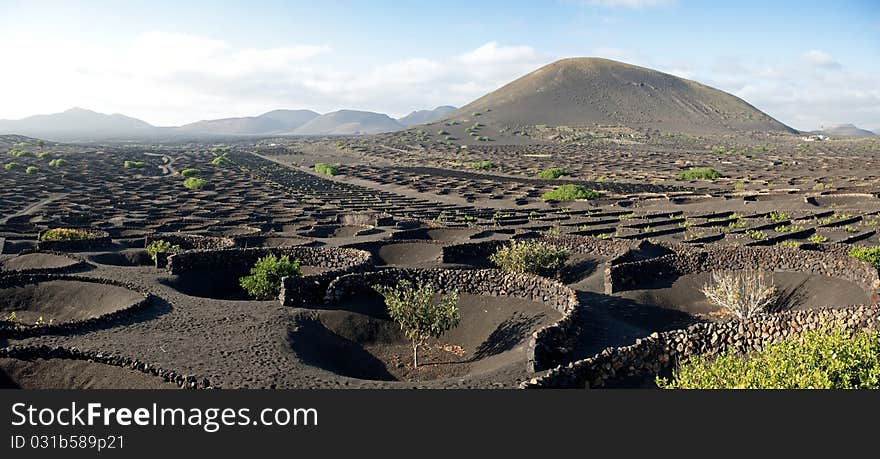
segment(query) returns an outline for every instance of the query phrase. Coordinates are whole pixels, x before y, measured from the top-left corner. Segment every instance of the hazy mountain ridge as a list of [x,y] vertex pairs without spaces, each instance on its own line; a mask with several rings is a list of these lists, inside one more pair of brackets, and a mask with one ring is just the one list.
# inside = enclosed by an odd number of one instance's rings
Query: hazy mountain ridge
[[851,124],[842,124],[817,130],[812,133],[823,134],[833,137],[860,138],[877,136],[878,134],[869,130],[863,129]]
[[410,127],[428,123],[445,118],[448,115],[456,111],[457,107],[447,105],[445,106],[439,106],[432,110],[422,110],[414,111],[407,115],[396,120],[405,127]]
[[288,133],[295,135],[363,135],[397,131],[406,128],[402,124],[387,115],[371,112],[352,110],[340,110],[319,116]]

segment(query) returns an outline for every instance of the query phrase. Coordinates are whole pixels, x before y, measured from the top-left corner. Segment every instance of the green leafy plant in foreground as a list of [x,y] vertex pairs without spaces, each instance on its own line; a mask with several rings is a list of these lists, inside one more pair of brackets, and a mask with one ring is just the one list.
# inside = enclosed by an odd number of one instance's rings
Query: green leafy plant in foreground
[[767,346],[761,351],[744,356],[730,349],[713,358],[705,356],[696,356],[683,363],[676,371],[673,379],[657,378],[658,387],[669,389],[880,389],[880,335],[875,331],[852,334],[839,329],[834,330],[805,332],[798,338],[790,338]]
[[527,273],[548,276],[552,276],[560,270],[569,257],[569,251],[540,241],[514,241],[509,245],[503,246],[489,257],[490,261],[504,271],[519,273]]
[[280,292],[282,278],[292,276],[298,276],[302,274],[299,260],[291,261],[287,255],[276,257],[273,253],[258,259],[250,271],[250,275],[240,278],[240,285],[251,297],[261,300],[269,300],[278,296]]
[[565,184],[557,187],[554,190],[547,192],[542,195],[542,199],[546,201],[564,202],[584,199],[587,200],[597,199],[601,195],[593,190],[587,188],[581,185],[573,184]]
[[30,166],[26,168],[26,173],[28,174],[32,174],[38,172],[39,172],[39,168],[35,166]]
[[175,245],[163,240],[156,240],[147,245],[145,249],[147,253],[154,262],[156,262],[159,253],[170,253],[172,254],[181,252],[182,248],[178,245]]
[[407,280],[401,280],[396,286],[392,287],[377,285],[372,288],[383,296],[390,316],[400,327],[412,344],[414,368],[418,368],[418,349],[430,338],[439,338],[447,331],[457,326],[460,321],[460,315],[458,309],[458,293],[454,291],[435,300],[437,293],[431,286],[423,283],[414,284]]
[[850,256],[869,263],[880,269],[880,246],[874,247],[864,247],[858,246],[852,248],[849,253]]

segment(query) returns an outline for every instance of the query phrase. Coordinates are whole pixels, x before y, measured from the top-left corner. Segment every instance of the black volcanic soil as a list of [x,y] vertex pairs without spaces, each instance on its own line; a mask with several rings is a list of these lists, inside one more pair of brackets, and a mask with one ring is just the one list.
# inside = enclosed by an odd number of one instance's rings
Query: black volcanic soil
[[[880,228],[880,144],[869,140],[805,143],[789,135],[686,136],[644,130],[574,137],[553,141],[523,138],[511,145],[502,141],[469,141],[468,149],[438,141],[441,122],[425,129],[431,141],[414,140],[413,133],[333,139],[274,138],[275,148],[248,138],[222,146],[208,145],[85,148],[59,145],[50,157],[66,159],[63,167],[51,168],[34,155],[15,158],[23,167],[39,166],[39,174],[0,170],[0,250],[3,269],[49,269],[68,262],[45,253],[15,256],[35,248],[37,235],[48,228],[90,226],[110,232],[115,246],[98,252],[80,251],[68,255],[85,263],[82,276],[127,282],[156,296],[156,301],[127,317],[75,332],[19,339],[0,336],[0,345],[50,345],[123,355],[182,374],[204,377],[221,388],[510,388],[535,375],[526,373],[522,337],[555,317],[552,311],[537,321],[533,320],[541,305],[503,298],[463,297],[468,321],[422,352],[424,366],[415,372],[410,365],[410,350],[392,324],[375,312],[284,307],[275,301],[252,301],[242,296],[237,279],[217,271],[174,277],[152,266],[143,248],[144,236],[159,232],[183,232],[206,236],[233,235],[237,247],[296,245],[327,246],[370,245],[380,267],[450,267],[441,264],[442,246],[552,233],[594,235],[629,244],[651,239],[693,246],[807,244],[822,235],[820,244],[878,245]],[[604,255],[575,252],[562,278],[581,299],[575,349],[568,360],[589,357],[609,346],[625,346],[653,332],[683,327],[698,320],[718,320],[693,292],[701,279],[682,279],[613,295],[603,294]],[[3,315],[14,309],[29,321],[85,318],[128,304],[132,297],[88,286],[48,284],[2,292]],[[841,306],[866,300],[852,284],[795,273],[775,276],[786,291],[796,287],[797,307]],[[567,181],[601,190],[598,200],[548,203],[540,195]],[[32,379],[50,384],[53,371],[70,378],[105,367],[77,368],[77,361],[47,360]],[[168,169],[171,163],[178,170],[194,166],[212,185],[213,190],[188,191]],[[393,221],[370,232],[340,223],[349,215],[366,212],[387,216]],[[715,181],[678,179],[678,173],[691,167],[713,167],[724,175]],[[310,167],[317,159],[341,164],[338,177],[318,176]],[[556,180],[538,179],[538,173],[550,167],[564,168],[571,174]],[[114,387],[129,385],[127,376],[87,377]],[[484,254],[460,261],[460,268],[489,266]],[[134,171],[121,166],[125,160],[146,161],[146,167]],[[231,165],[212,165],[218,152],[227,151]],[[491,168],[477,171],[469,162],[491,161]],[[84,380],[61,387],[99,386]],[[462,131],[475,120],[447,128]],[[763,241],[750,237],[755,231],[764,233]]]
[[378,294],[348,299],[337,309],[320,311],[316,317],[312,316],[300,319],[290,337],[291,346],[296,354],[309,363],[335,373],[363,379],[421,381],[458,377],[507,368],[518,374],[526,365],[525,342],[532,332],[559,319],[562,315],[547,306],[521,299],[463,295],[459,297],[460,324],[438,339],[431,339],[419,352],[419,368],[414,368],[411,344],[387,314],[384,304]]
[[0,289],[0,310],[4,317],[15,311],[19,323],[32,324],[41,316],[46,323],[60,323],[84,320],[125,309],[143,300],[143,296],[121,287],[96,283],[70,280],[51,280]]
[[77,264],[79,260],[61,255],[57,255],[48,253],[29,253],[0,259],[0,271],[39,270],[48,270],[66,268]]
[[177,389],[176,385],[165,381],[158,377],[133,370],[89,361],[62,359],[43,359],[25,360],[10,358],[0,358],[0,389]]
[[[864,304],[869,300],[863,290],[856,284],[840,279],[803,273],[777,272],[772,274],[773,283],[778,290],[781,303],[776,306],[780,309],[802,310],[815,308]],[[709,303],[700,290],[711,278],[709,272],[678,277],[673,280],[657,282],[642,288],[620,292],[617,296],[634,301],[639,304],[682,312],[701,317],[717,317],[721,315],[718,307]]]

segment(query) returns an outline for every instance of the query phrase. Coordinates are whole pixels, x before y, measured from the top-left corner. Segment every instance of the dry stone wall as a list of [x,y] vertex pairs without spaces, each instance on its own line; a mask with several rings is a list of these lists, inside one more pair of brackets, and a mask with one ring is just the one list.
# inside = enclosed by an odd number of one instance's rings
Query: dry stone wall
[[614,387],[624,380],[632,378],[648,378],[669,373],[678,363],[696,355],[713,356],[729,348],[744,354],[761,350],[767,345],[798,336],[801,332],[841,328],[849,331],[880,330],[880,309],[876,306],[860,306],[855,308],[806,310],[775,314],[764,314],[748,320],[696,324],[684,329],[652,334],[629,346],[605,349],[595,356],[555,368],[546,374],[522,384],[522,388],[587,388]]
[[476,295],[509,296],[542,303],[558,311],[563,316],[560,320],[537,331],[529,338],[528,351],[528,370],[534,372],[551,368],[563,361],[574,345],[573,338],[577,336],[576,329],[577,295],[573,290],[560,283],[539,276],[510,273],[498,270],[484,269],[466,270],[421,269],[384,269],[378,271],[341,276],[330,283],[323,298],[325,303],[334,304],[349,296],[371,291],[373,285],[395,285],[402,280],[429,284],[441,292],[456,291]]

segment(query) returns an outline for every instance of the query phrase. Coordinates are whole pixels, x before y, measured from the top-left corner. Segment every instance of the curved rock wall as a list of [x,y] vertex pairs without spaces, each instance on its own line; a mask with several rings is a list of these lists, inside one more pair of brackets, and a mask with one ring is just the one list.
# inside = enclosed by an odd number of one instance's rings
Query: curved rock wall
[[100,316],[87,319],[56,324],[30,325],[31,324],[11,323],[0,319],[0,337],[21,338],[40,335],[82,330],[98,325],[112,322],[132,315],[149,306],[153,300],[153,295],[132,284],[104,279],[81,276],[52,274],[25,274],[21,275],[10,275],[0,276],[0,289],[57,280],[64,280],[95,283],[119,287],[136,292],[143,296],[142,300],[124,309],[108,313]]
[[696,324],[684,329],[652,334],[648,337],[637,340],[633,345],[606,349],[593,357],[557,367],[544,375],[522,384],[522,388],[581,388],[614,387],[621,379],[636,377],[646,378],[670,372],[677,363],[696,355],[714,355],[731,347],[741,353],[759,351],[769,344],[794,337],[805,331],[822,330],[833,327],[854,331],[865,329],[880,330],[880,309],[876,306],[862,306],[849,309],[821,309],[762,315],[749,320]]
[[217,271],[232,271],[245,275],[259,258],[272,254],[276,256],[288,256],[292,259],[298,259],[303,266],[313,266],[326,268],[334,270],[345,270],[360,267],[365,268],[373,265],[370,253],[361,250],[340,248],[307,247],[297,246],[295,247],[265,248],[237,248],[217,250],[192,250],[172,255],[168,259],[167,270],[172,274],[177,274],[185,272],[206,270]]
[[25,360],[42,359],[58,359],[83,360],[126,368],[162,378],[164,381],[176,384],[181,388],[192,389],[205,389],[212,388],[210,381],[206,378],[202,378],[192,375],[182,375],[174,371],[167,370],[127,357],[91,351],[83,351],[73,348],[41,346],[24,346],[12,345],[0,349],[0,357]]
[[606,294],[636,288],[648,281],[715,270],[739,270],[749,268],[756,268],[772,271],[803,272],[843,279],[858,284],[874,302],[880,301],[880,280],[877,269],[869,264],[847,256],[831,252],[775,247],[726,247],[707,250],[684,251],[646,260],[609,266],[606,278]]
[[45,232],[41,232],[38,237],[37,250],[42,251],[100,251],[112,246],[112,241],[110,235],[106,231],[98,230],[91,228],[80,228],[95,233],[95,237],[89,239],[56,241],[45,241],[39,240]]
[[529,356],[528,365],[531,372],[546,370],[560,363],[571,350],[576,332],[575,314],[578,307],[577,295],[573,290],[560,283],[535,275],[508,273],[503,271],[487,269],[464,270],[424,269],[384,269],[378,271],[340,276],[328,285],[324,299],[326,303],[333,304],[348,296],[372,290],[372,286],[378,284],[393,285],[402,280],[427,283],[442,292],[455,291],[476,295],[511,296],[545,304],[561,313],[562,317],[558,322],[536,331],[529,339],[528,350]]

